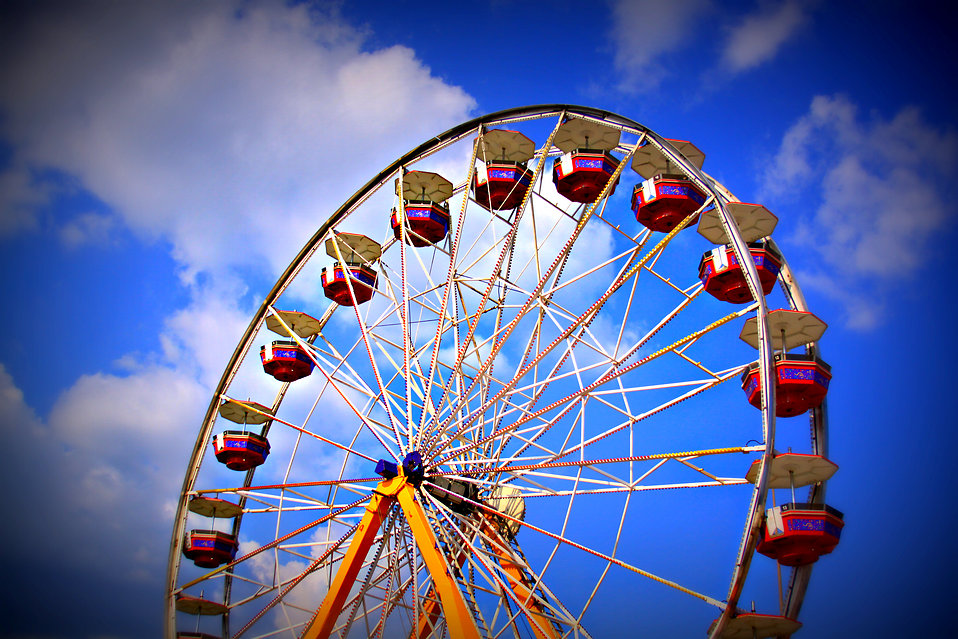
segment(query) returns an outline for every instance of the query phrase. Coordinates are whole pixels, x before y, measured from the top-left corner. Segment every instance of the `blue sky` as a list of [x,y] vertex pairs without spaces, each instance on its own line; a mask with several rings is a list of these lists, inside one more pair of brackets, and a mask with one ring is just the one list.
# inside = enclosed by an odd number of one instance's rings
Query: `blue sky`
[[829,502],[847,514],[842,545],[817,565],[803,613],[804,637],[944,635],[956,562],[949,551],[954,518],[943,498],[955,487],[952,467],[956,440],[946,364],[957,355],[951,315],[955,290],[947,258],[955,239],[956,168],[954,10],[930,2],[626,1],[598,3],[481,1],[457,8],[426,2],[283,3],[282,2],[4,2],[0,6],[0,284],[7,302],[0,339],[0,424],[9,452],[2,474],[9,489],[0,563],[3,567],[4,637],[143,637],[160,632],[163,575],[175,501],[196,430],[227,359],[263,295],[320,221],[382,167],[425,139],[473,116],[523,104],[566,103],[596,106],[631,118],[668,137],[692,140],[707,154],[705,169],[745,201],[763,202],[781,219],[776,234],[815,313],[830,324],[821,348],[834,373],[830,396],[831,456],[841,468],[829,486]]

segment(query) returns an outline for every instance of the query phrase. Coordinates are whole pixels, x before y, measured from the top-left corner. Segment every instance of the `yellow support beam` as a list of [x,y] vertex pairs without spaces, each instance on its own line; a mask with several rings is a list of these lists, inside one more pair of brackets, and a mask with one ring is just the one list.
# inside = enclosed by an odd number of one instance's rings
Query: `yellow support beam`
[[382,523],[394,502],[394,494],[406,483],[402,477],[382,481],[377,487],[363,517],[321,606],[302,635],[302,639],[327,639],[330,635],[371,546]]
[[[445,559],[439,550],[437,541],[424,510],[416,495],[415,486],[407,482],[402,474],[378,485],[322,604],[302,635],[302,639],[328,639],[343,608],[379,529],[393,504],[398,502],[401,508],[432,579],[434,591],[438,596],[451,639],[480,639],[477,627],[454,578],[449,572]],[[438,610],[427,613],[434,625],[438,616]]]
[[490,538],[492,542],[490,546],[508,578],[509,585],[516,597],[521,603],[530,618],[530,625],[538,639],[559,639],[559,634],[549,618],[544,615],[542,607],[534,597],[533,592],[527,584],[524,572],[521,567],[514,562],[511,553],[507,550],[509,546],[493,524],[483,517],[483,530]]
[[[436,628],[441,609],[441,605],[437,598],[434,584],[429,590],[419,615],[419,621],[417,627],[410,636],[410,639],[426,639],[433,631]],[[466,550],[460,550],[456,558],[456,568],[461,569],[464,564],[467,557]]]
[[422,557],[431,576],[442,607],[448,630],[452,639],[479,639],[479,633],[472,615],[453,576],[449,572],[448,566],[438,547],[438,543],[424,511],[416,496],[414,486],[407,484],[398,493],[397,498],[412,532]]

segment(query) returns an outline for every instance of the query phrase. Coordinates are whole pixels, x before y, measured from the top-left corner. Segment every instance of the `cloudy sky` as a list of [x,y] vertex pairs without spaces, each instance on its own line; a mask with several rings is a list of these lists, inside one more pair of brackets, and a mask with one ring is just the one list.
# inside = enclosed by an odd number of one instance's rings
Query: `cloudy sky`
[[458,9],[431,2],[221,2],[1,2],[0,17],[0,281],[6,305],[0,340],[0,425],[8,450],[1,474],[10,490],[1,548],[3,637],[156,637],[162,622],[162,582],[175,502],[195,433],[227,359],[263,295],[319,223],[382,167],[430,136],[477,115],[527,103],[581,103],[623,114],[667,136],[692,140],[708,154],[706,169],[745,201],[762,201],[782,220],[776,232],[812,308],[831,325],[822,350],[835,375],[830,396],[831,457],[842,467],[829,487],[829,501],[847,513],[842,546],[817,567],[803,614],[805,637],[943,635],[956,565],[951,549],[954,434],[946,363],[958,356],[951,310],[955,287],[946,258],[954,241],[958,138],[955,127],[955,14],[938,3],[890,0],[837,3],[811,1],[624,0],[604,2],[480,0]]

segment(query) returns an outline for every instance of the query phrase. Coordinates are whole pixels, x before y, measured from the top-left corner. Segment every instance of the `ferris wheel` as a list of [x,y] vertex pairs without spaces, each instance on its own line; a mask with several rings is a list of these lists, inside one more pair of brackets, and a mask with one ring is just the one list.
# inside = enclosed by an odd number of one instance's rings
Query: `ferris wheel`
[[589,107],[548,105],[512,109],[471,120],[432,138],[382,170],[323,222],[269,292],[232,355],[200,426],[176,512],[168,566],[166,633],[168,637],[580,637],[639,636],[778,637],[794,634],[813,563],[838,544],[843,516],[824,502],[826,483],[838,467],[828,458],[825,395],[832,372],[817,351],[825,326],[809,309],[780,249],[770,237],[778,219],[760,204],[743,203],[701,169],[706,155],[690,142],[665,138],[628,118]]

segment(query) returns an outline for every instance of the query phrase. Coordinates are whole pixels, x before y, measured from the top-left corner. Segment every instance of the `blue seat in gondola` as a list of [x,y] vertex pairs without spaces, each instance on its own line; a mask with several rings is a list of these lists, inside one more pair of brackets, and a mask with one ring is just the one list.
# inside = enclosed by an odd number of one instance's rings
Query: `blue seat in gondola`
[[[450,214],[447,202],[421,201],[407,201],[404,206],[406,220],[408,221],[406,237],[408,243],[416,247],[421,247],[431,245],[441,241],[445,238],[448,232],[450,223]],[[397,210],[393,208],[390,220],[395,239],[401,239],[402,231]]]
[[[719,300],[734,303],[744,303],[752,301],[752,295],[748,288],[743,271],[730,244],[706,252],[701,259],[699,267],[699,277],[705,286],[705,290]],[[763,241],[749,243],[749,250],[765,295],[770,294],[773,288],[781,267],[782,257]]]
[[214,435],[213,440],[214,452],[217,460],[225,464],[230,470],[246,471],[264,463],[270,451],[270,445],[266,437],[252,432],[228,430],[219,435]]
[[229,533],[213,530],[192,530],[186,536],[184,541],[183,554],[194,562],[198,567],[213,568],[233,560],[238,548],[238,542],[235,536]]
[[525,163],[506,160],[489,160],[484,164],[480,165],[474,175],[472,187],[475,201],[483,207],[490,210],[507,210],[514,209],[520,205],[525,197],[531,183],[532,171],[526,167]]
[[282,382],[292,382],[310,375],[314,365],[304,348],[295,342],[280,340],[274,340],[269,347],[262,345],[260,353],[261,359],[265,372]]
[[371,300],[376,283],[377,275],[376,271],[362,264],[348,265],[349,271],[352,275],[352,279],[347,284],[347,274],[338,261],[330,268],[322,268],[321,279],[325,296],[338,304],[345,306],[353,306],[353,298],[350,294],[349,285],[352,285],[356,303],[361,304]]
[[[619,160],[607,151],[594,149],[580,148],[564,154],[553,161],[553,180],[559,193],[571,201],[582,203],[590,203],[596,200],[609,181],[619,164]],[[607,195],[614,193],[615,184],[613,184]]]

